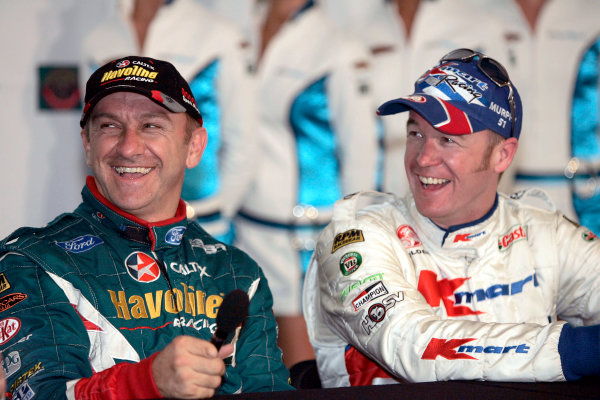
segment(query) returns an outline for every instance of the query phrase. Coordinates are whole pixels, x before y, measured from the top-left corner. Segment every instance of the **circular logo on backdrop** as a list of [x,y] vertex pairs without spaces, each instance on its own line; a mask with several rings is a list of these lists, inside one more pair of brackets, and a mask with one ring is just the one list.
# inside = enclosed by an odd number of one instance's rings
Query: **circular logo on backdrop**
[[362,263],[362,259],[361,255],[357,252],[348,252],[343,255],[340,259],[340,270],[344,276],[350,275],[358,269]]
[[129,275],[136,281],[146,283],[152,282],[158,279],[160,275],[160,269],[155,259],[142,252],[133,252],[126,258],[125,263]]

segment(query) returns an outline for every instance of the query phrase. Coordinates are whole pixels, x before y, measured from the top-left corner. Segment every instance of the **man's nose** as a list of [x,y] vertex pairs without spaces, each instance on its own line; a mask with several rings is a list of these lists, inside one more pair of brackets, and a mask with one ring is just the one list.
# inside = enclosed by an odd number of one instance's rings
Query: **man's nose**
[[143,154],[145,146],[143,138],[136,129],[132,127],[128,127],[123,131],[119,141],[118,151],[124,156],[128,157]]
[[426,139],[422,144],[417,157],[417,161],[420,166],[428,166],[435,165],[439,162],[440,158],[440,154],[438,146],[435,140],[430,139]]

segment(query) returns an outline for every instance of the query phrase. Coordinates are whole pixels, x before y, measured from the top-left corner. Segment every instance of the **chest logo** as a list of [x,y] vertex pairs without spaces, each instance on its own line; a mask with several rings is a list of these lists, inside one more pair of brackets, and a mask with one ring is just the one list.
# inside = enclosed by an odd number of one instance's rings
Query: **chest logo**
[[171,228],[167,233],[165,239],[166,242],[172,245],[179,245],[181,242],[186,228],[182,226],[176,226],[178,227]]
[[19,331],[21,327],[21,321],[16,318],[6,318],[0,321],[0,345],[7,343],[11,339],[16,336]]
[[104,243],[101,238],[91,235],[83,235],[71,240],[63,242],[55,242],[58,246],[69,252],[77,254],[78,253],[82,253],[91,249],[99,245]]
[[520,225],[512,227],[506,234],[498,238],[498,247],[500,251],[507,250],[512,244],[521,240],[527,239],[526,227],[525,229]]
[[397,230],[397,236],[401,241],[405,249],[410,249],[421,246],[422,242],[420,241],[418,236],[412,227],[408,225],[400,225]]
[[160,269],[157,262],[152,257],[142,252],[133,252],[126,258],[125,263],[128,274],[135,280],[139,282],[147,283],[155,281],[160,277]]
[[27,294],[23,293],[12,293],[0,298],[0,312],[3,312],[17,304],[21,302],[27,298]]

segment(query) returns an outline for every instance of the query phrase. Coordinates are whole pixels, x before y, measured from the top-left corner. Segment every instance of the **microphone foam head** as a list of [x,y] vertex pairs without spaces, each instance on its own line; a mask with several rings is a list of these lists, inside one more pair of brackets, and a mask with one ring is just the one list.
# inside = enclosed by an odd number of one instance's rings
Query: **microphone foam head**
[[239,289],[235,289],[227,294],[219,308],[219,310],[216,318],[217,328],[228,333],[234,331],[243,321],[247,317],[249,306],[249,298],[246,292]]

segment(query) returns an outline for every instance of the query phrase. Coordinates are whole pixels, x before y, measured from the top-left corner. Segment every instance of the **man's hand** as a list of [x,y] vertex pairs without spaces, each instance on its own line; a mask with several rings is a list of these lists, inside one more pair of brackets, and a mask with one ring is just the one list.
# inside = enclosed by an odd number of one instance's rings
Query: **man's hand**
[[230,344],[224,345],[218,352],[214,345],[207,341],[189,336],[178,336],[155,357],[152,366],[153,377],[156,385],[163,397],[188,398],[208,398],[213,396],[216,388],[220,387],[222,376],[225,371],[225,365],[222,359],[231,355],[234,347]]
[[[4,368],[0,366],[0,400],[4,400],[7,387],[7,384],[5,375]],[[2,353],[0,353],[0,360],[2,357]]]

